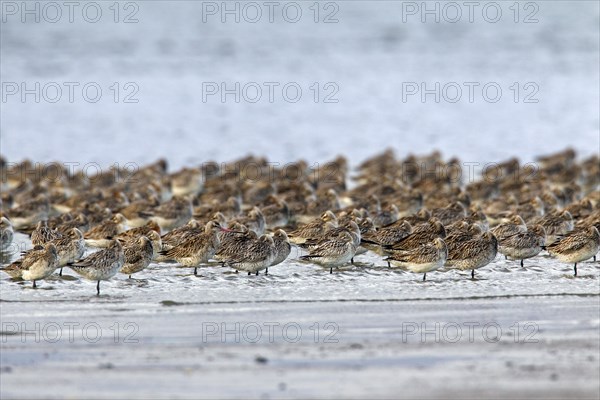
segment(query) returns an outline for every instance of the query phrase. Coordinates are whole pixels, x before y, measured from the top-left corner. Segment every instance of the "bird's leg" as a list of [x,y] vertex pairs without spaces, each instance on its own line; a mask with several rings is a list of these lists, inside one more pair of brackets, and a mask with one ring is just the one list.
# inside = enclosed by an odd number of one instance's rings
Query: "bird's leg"
[[351,261],[351,263],[354,264],[354,259],[352,256]]
[[64,267],[61,267],[59,272],[59,276],[62,276],[63,268]]
[[521,267],[524,267],[524,261],[522,258],[520,263]]
[[473,268],[472,270],[472,273],[471,276],[473,280],[475,275],[475,271]]
[[330,274],[334,273],[333,272],[333,267],[330,267]]
[[131,279],[131,275],[129,275],[128,279]]
[[97,296],[101,295],[100,294],[100,281],[97,281]]
[[424,273],[423,277],[423,281],[426,281],[426,273]]
[[388,267],[391,267],[391,265],[390,261],[387,261]]
[[267,266],[265,273],[266,276],[268,273],[268,268]]
[[33,288],[37,288],[36,282],[34,279],[33,284]]
[[256,271],[256,276],[260,275],[259,274],[259,271]]
[[194,270],[194,275],[197,275],[197,267],[195,267]]
[[235,274],[238,274],[238,270],[235,270]]
[[506,254],[505,256],[505,260],[507,260],[508,259]]
[[577,276],[577,263],[575,263],[574,266],[574,276]]

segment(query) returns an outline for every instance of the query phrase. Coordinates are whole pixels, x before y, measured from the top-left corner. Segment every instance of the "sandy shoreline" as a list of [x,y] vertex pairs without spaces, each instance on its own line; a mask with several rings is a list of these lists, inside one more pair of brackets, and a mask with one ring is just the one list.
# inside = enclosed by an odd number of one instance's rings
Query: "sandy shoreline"
[[[598,306],[599,296],[551,296],[456,300],[288,303],[186,304],[130,304],[105,299],[87,302],[2,302],[1,371],[1,398],[53,397],[136,398],[294,398],[356,397],[387,398],[505,398],[526,397],[549,398],[598,398],[599,354]],[[262,337],[256,341],[257,325],[262,329]],[[278,327],[290,326],[286,335]],[[97,338],[95,326],[99,326],[101,338]],[[19,330],[15,333],[11,323],[17,323]],[[296,341],[298,326],[302,336]],[[87,324],[87,334],[80,329]],[[274,327],[270,336],[267,326]]]

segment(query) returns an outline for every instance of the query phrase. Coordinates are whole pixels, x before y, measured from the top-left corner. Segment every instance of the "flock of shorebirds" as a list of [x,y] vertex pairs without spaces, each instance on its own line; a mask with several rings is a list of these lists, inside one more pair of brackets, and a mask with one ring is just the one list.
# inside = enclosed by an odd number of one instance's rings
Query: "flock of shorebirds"
[[478,180],[464,182],[459,179],[462,163],[456,158],[444,162],[439,152],[398,159],[390,149],[360,164],[349,189],[348,162],[343,156],[316,168],[301,160],[276,169],[263,158],[249,157],[227,164],[208,163],[169,174],[165,159],[138,169],[133,175],[129,170],[113,169],[90,177],[81,172],[71,173],[58,162],[50,169],[28,161],[15,164],[0,158],[2,181],[0,250],[10,252],[15,231],[30,235],[32,248],[21,253],[19,259],[1,269],[13,278],[37,282],[66,267],[96,283],[98,296],[101,282],[121,273],[131,276],[142,271],[152,262],[175,262],[189,268],[224,266],[253,275],[277,265],[287,259],[294,244],[308,253],[299,259],[326,267],[330,272],[368,251],[378,253],[389,266],[423,274],[443,268],[474,271],[492,262],[499,253],[520,263],[545,251],[562,262],[573,264],[577,276],[577,263],[596,257],[600,244],[600,164],[598,155],[579,162],[573,149],[538,158],[537,163],[522,165],[514,158],[485,169]]

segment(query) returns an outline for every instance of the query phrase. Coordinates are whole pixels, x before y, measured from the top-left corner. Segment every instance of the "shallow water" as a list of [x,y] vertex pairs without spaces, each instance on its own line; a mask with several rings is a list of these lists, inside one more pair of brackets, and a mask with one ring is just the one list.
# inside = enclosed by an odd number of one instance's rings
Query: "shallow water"
[[[20,93],[8,97],[2,105],[2,153],[12,161],[28,158],[42,162],[57,160],[83,165],[93,161],[105,166],[130,162],[146,163],[165,156],[174,169],[211,160],[226,161],[253,152],[281,164],[300,158],[319,163],[341,153],[358,162],[390,145],[402,155],[412,152],[424,153],[438,147],[447,156],[460,156],[464,162],[493,162],[517,155],[526,163],[540,154],[572,146],[584,155],[595,154],[600,146],[598,92],[600,63],[598,26],[600,11],[597,1],[540,1],[535,23],[515,23],[511,2],[500,2],[503,17],[496,23],[487,23],[478,12],[470,23],[465,8],[460,22],[421,23],[420,14],[402,19],[403,7],[409,2],[379,1],[337,1],[336,23],[313,23],[311,2],[300,2],[304,17],[296,24],[277,17],[272,24],[264,18],[256,23],[221,21],[220,15],[203,19],[203,2],[138,1],[137,23],[113,23],[107,2],[100,23],[88,23],[77,17],[73,23],[20,22],[20,15],[10,16],[2,26],[2,81],[32,84],[79,82],[72,104],[65,86],[59,102],[35,101],[31,94],[22,103]],[[254,103],[229,95],[223,103],[219,95],[203,98],[203,82],[226,83],[228,88],[256,81],[264,90],[260,101]],[[451,90],[437,102],[434,95],[428,95],[423,103],[419,94],[403,98],[403,83],[425,83],[427,88],[457,82],[463,94],[458,102],[445,101],[455,95]],[[304,93],[297,103],[288,102],[279,91],[288,82],[296,82]],[[97,83],[104,93],[96,103],[87,102],[80,91],[89,82]],[[480,90],[491,81],[501,87],[502,95],[497,102],[486,101]],[[134,91],[123,86],[130,81],[137,86],[136,103],[124,103],[124,97]],[[323,86],[331,81],[337,86],[336,103],[325,103],[325,97],[334,91]],[[264,82],[280,83],[271,103]],[[479,84],[471,103],[465,81]],[[312,86],[317,81],[321,87],[315,104]],[[109,88],[117,81],[120,90],[115,104],[115,89]],[[525,84],[537,84],[537,94]],[[520,21],[530,13],[521,9]],[[527,95],[538,102],[524,103]],[[515,100],[515,81],[520,88]]]

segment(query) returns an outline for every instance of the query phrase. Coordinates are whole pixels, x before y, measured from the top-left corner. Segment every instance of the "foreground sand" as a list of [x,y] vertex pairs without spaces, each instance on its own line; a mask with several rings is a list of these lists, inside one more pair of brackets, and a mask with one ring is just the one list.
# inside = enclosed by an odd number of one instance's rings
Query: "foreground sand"
[[0,349],[0,397],[7,398],[371,398],[596,398],[600,397],[599,265],[590,261],[580,264],[580,276],[573,278],[571,268],[546,257],[537,257],[523,267],[500,258],[478,272],[475,280],[455,271],[430,273],[426,283],[418,275],[390,270],[371,254],[357,258],[357,264],[331,274],[318,267],[298,262],[296,253],[290,259],[265,275],[247,277],[221,268],[203,269],[200,277],[191,276],[191,270],[155,264],[132,280],[121,275],[103,285],[103,296],[95,297],[95,283],[80,280],[67,268],[64,277],[41,282],[38,290],[30,289],[30,283],[15,283],[3,275],[0,281],[1,316]]
[[[55,302],[46,304],[19,302],[2,304],[4,321],[18,319],[33,327],[38,321],[42,328],[41,340],[36,343],[34,334],[2,336],[2,397],[111,398],[247,398],[323,398],[328,397],[421,398],[598,398],[599,359],[598,296],[542,296],[465,300],[296,302],[163,305],[124,304],[106,299],[87,303]],[[287,338],[274,327],[271,344],[265,328],[261,340],[254,345],[255,331],[239,329],[240,344],[231,331],[222,342],[220,333],[207,335],[207,322],[227,323],[230,330],[235,332],[235,324],[278,322],[282,325],[292,321],[301,326],[303,337],[298,343],[290,343],[297,333],[289,329]],[[94,344],[95,331],[88,329],[88,342],[76,328],[73,343],[69,343],[66,328],[58,343],[47,342],[55,337],[45,325],[54,322],[62,326],[66,321],[95,322],[104,328],[102,339]],[[339,343],[323,343],[332,330],[322,331],[317,344],[310,326],[317,322],[335,321],[340,330],[331,337]],[[115,344],[113,324],[117,321],[122,327],[133,320],[140,330],[130,338],[140,343],[126,343],[125,335],[134,331],[121,328],[121,336]],[[496,328],[489,327],[487,336],[481,327],[474,327],[471,338],[464,324],[478,321],[483,325],[494,320],[501,328],[502,336],[498,338]],[[432,332],[407,334],[411,322],[426,323]],[[450,328],[450,322],[463,326],[462,335],[455,343],[457,331]],[[514,322],[521,323],[520,336],[515,336]],[[524,322],[530,322],[534,328],[524,328]],[[435,322],[442,323],[436,334]],[[46,316],[37,318],[41,308]]]

